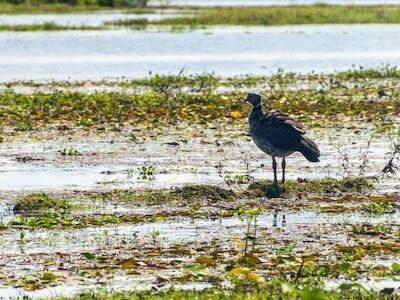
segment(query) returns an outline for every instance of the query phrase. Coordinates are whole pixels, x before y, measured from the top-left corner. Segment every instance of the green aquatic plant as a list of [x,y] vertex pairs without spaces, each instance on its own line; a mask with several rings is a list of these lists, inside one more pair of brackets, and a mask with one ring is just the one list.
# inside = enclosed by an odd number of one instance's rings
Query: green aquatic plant
[[65,147],[67,148],[63,148],[63,149],[58,151],[58,153],[59,153],[64,156],[78,156],[82,155],[80,151],[71,147]]
[[393,203],[385,201],[377,201],[366,204],[364,204],[361,206],[361,210],[368,213],[372,214],[379,215],[390,213],[394,213],[395,212],[395,208],[393,205]]
[[277,255],[286,255],[292,253],[297,245],[297,243],[295,242],[291,242],[291,243],[284,247],[280,248],[277,249],[276,252]]
[[[152,181],[156,179],[155,177],[157,170],[154,166],[143,166],[137,169],[139,174],[138,179],[148,181]],[[129,177],[129,172],[128,174],[128,179]]]
[[153,230],[150,235],[151,235],[153,242],[153,244],[157,244],[157,240],[158,238],[161,234],[162,233],[158,230]]

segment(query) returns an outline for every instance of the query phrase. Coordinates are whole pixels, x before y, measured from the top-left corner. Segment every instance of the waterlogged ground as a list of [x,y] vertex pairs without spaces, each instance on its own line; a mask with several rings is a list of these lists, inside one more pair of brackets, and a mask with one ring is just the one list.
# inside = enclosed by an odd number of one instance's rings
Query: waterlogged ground
[[[127,124],[107,121],[79,127],[57,115],[54,107],[49,110],[36,110],[32,100],[31,114],[53,113],[53,124],[42,118],[40,123],[30,122],[24,127],[3,127],[0,155],[0,296],[14,298],[28,296],[33,298],[73,296],[83,290],[163,290],[174,286],[184,289],[220,287],[232,288],[239,278],[250,284],[265,284],[274,278],[286,282],[324,285],[328,289],[338,289],[344,283],[358,283],[367,288],[398,297],[400,285],[400,182],[398,177],[385,178],[375,177],[387,164],[398,136],[398,116],[395,90],[398,85],[396,69],[387,69],[395,78],[385,79],[343,80],[348,75],[296,77],[280,75],[275,78],[220,79],[175,77],[174,82],[191,82],[191,86],[173,86],[166,90],[155,78],[140,83],[119,81],[111,82],[12,82],[3,85],[4,117],[10,118],[10,112],[23,112],[23,106],[10,108],[8,98],[28,95],[60,97],[57,90],[67,94],[79,91],[83,96],[106,91],[122,93],[125,97],[139,95],[177,99],[180,94],[193,94],[205,97],[242,97],[246,91],[255,90],[271,93],[286,90],[285,99],[271,100],[276,105],[308,94],[292,94],[303,90],[330,95],[342,103],[343,99],[356,103],[360,97],[367,102],[376,101],[375,119],[355,112],[353,116],[342,113],[329,114],[330,106],[320,106],[321,115],[307,118],[305,124],[308,136],[317,142],[322,154],[320,163],[312,164],[296,153],[288,159],[287,176],[289,182],[281,186],[281,198],[270,184],[272,176],[270,159],[255,147],[248,134],[244,108],[237,106],[223,117],[212,119],[201,109],[196,117],[149,126],[146,121]],[[181,109],[190,110],[189,102],[183,97]],[[385,108],[377,105],[383,101],[388,104]],[[145,103],[137,102],[139,112]],[[214,110],[224,109],[216,104]],[[98,116],[106,113],[99,109]]]
[[[115,132],[91,135],[77,133],[77,135],[61,134],[57,131],[43,132],[31,139],[30,134],[20,134],[3,142],[0,152],[2,169],[0,173],[1,191],[53,189],[57,191],[66,189],[105,190],[116,188],[162,189],[189,184],[222,184],[223,180],[219,175],[215,167],[221,162],[227,175],[245,173],[248,168],[256,179],[272,179],[270,159],[255,147],[247,131],[247,123],[242,124],[234,127],[226,125],[204,126],[183,124],[176,127],[143,131],[137,128],[125,128],[120,132]],[[299,154],[294,154],[288,161],[289,179],[335,177],[347,176],[337,165],[340,157],[339,150],[345,152],[351,160],[349,173],[359,173],[358,165],[364,153],[368,151],[368,166],[365,171],[369,177],[374,175],[384,167],[388,159],[388,153],[392,146],[389,138],[384,136],[373,138],[369,150],[366,146],[373,133],[373,128],[353,129],[355,125],[349,125],[349,129],[336,130],[333,122],[329,128],[310,131],[309,136],[317,141],[323,154],[320,164],[310,164]],[[138,180],[142,168],[154,168],[154,180]],[[394,191],[400,188],[397,181],[388,180],[381,184],[385,191]]]
[[[7,225],[0,232],[1,295],[13,297],[28,295],[34,297],[74,294],[84,288],[142,289],[151,287],[160,288],[175,285],[186,288],[230,285],[226,269],[234,266],[243,258],[246,236],[253,233],[253,224],[247,234],[250,216],[246,215],[247,209],[261,209],[257,218],[255,253],[255,273],[266,278],[275,278],[281,273],[296,274],[304,260],[308,262],[303,275],[335,266],[325,278],[328,286],[335,287],[342,281],[360,281],[370,288],[399,288],[398,275],[391,269],[399,262],[399,182],[397,178],[378,183],[373,191],[355,193],[356,197],[337,192],[313,196],[302,193],[282,199],[269,199],[262,196],[233,196],[214,166],[223,163],[223,176],[251,173],[255,181],[271,179],[270,161],[252,143],[246,133],[245,126],[218,126],[209,128],[197,125],[176,127],[143,132],[129,129],[119,132],[92,135],[79,132],[60,135],[53,131],[35,133],[34,138],[25,133],[6,139],[1,148],[1,196],[3,205],[2,222]],[[352,165],[348,171],[356,174],[371,132],[369,126],[356,129],[351,124],[350,128],[337,131],[331,129],[311,130],[309,136],[318,141],[323,154],[319,165],[310,164],[297,154],[289,159],[288,176],[290,180],[321,178],[327,176],[341,178],[343,171],[335,145],[344,144]],[[52,217],[44,212],[22,214],[23,218],[18,220],[12,209],[18,199],[39,191],[67,199],[76,205],[70,212]],[[123,189],[122,194],[142,191],[148,196],[148,189],[162,191],[177,187],[199,185],[221,186],[227,195],[219,191],[203,194],[197,191],[187,198],[158,198],[157,193],[152,196],[118,197],[118,190]],[[383,134],[372,141],[369,152],[367,174],[372,176],[385,165],[390,144]],[[248,189],[248,184],[233,184],[237,194]],[[214,194],[222,193],[220,198],[214,198]]]

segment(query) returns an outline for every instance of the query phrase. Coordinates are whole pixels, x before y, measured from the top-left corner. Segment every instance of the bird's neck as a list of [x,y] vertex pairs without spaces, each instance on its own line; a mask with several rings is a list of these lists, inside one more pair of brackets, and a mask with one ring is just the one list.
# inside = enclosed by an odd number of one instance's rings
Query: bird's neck
[[249,117],[249,120],[259,120],[263,115],[262,107],[263,106],[259,105],[255,107],[254,106]]

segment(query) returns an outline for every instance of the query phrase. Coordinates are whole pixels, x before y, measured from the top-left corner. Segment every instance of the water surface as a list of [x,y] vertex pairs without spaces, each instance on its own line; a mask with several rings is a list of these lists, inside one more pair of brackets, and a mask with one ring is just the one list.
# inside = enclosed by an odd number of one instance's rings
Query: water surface
[[123,30],[109,31],[37,32],[0,32],[0,81],[53,79],[62,80],[68,79],[81,80],[87,79],[98,80],[106,78],[121,77],[136,78],[146,76],[150,73],[177,73],[183,69],[188,73],[214,72],[218,75],[226,76],[252,73],[257,74],[271,74],[279,68],[299,72],[330,72],[335,70],[346,69],[359,65],[370,67],[378,67],[384,64],[400,64],[400,25],[305,25],[301,26],[257,27],[219,27],[180,33]]

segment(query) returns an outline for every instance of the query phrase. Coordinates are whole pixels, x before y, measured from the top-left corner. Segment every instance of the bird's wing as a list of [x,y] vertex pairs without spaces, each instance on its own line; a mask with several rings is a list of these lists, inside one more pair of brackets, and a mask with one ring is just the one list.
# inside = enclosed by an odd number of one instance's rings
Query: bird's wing
[[277,111],[264,115],[260,120],[260,125],[265,128],[265,135],[268,141],[275,147],[279,149],[290,150],[296,150],[300,147],[301,141],[305,132],[301,124],[291,118],[287,115]]
[[298,132],[299,134],[303,135],[306,133],[301,124],[290,117],[286,114],[284,114],[278,111],[276,111],[262,116],[259,123],[265,126],[269,126],[276,127],[276,126],[283,127],[287,127]]

